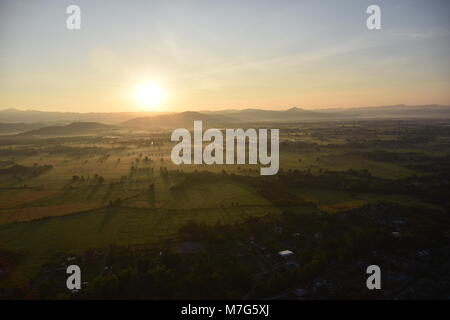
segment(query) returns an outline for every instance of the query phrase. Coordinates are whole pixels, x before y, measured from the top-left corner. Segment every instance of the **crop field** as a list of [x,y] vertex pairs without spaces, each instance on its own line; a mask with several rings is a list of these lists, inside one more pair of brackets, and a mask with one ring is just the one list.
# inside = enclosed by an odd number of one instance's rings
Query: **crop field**
[[415,207],[439,210],[443,210],[443,208],[437,205],[421,201],[407,195],[397,194],[377,194],[363,193],[349,192],[326,189],[299,189],[298,194],[306,200],[314,202],[323,212],[336,213],[364,206],[375,201],[383,201],[395,203],[408,207]]
[[[38,269],[58,253],[66,256],[114,246],[124,247],[157,245],[177,239],[180,228],[192,221],[211,226],[218,224],[236,225],[252,217],[276,216],[287,210],[311,213],[337,214],[379,202],[395,203],[405,207],[442,211],[446,211],[446,204],[439,200],[439,195],[426,197],[407,191],[410,184],[419,186],[425,182],[407,180],[430,176],[429,162],[438,163],[445,170],[450,143],[445,131],[429,141],[409,142],[402,138],[405,134],[399,129],[393,134],[389,122],[385,127],[377,125],[373,130],[379,133],[367,137],[363,128],[330,124],[286,125],[290,133],[280,135],[280,174],[265,181],[259,173],[260,165],[174,165],[169,158],[173,143],[159,134],[157,143],[153,144],[152,137],[128,132],[113,138],[104,136],[61,138],[47,140],[9,140],[1,146],[0,219],[0,249],[16,251],[25,257],[1,285],[13,287],[25,283],[34,277]],[[398,190],[386,191],[385,187],[394,184]],[[361,130],[360,141],[354,139],[356,130]]]

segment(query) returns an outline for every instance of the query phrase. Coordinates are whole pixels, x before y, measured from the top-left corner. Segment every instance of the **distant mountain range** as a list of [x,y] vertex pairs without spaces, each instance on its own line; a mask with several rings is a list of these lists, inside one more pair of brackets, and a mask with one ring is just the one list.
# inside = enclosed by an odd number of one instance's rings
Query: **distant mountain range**
[[238,119],[241,121],[293,121],[316,120],[325,120],[329,119],[336,120],[367,119],[411,119],[415,118],[432,119],[450,119],[450,106],[434,105],[406,106],[408,105],[393,105],[391,106],[357,107],[358,108],[343,108],[307,110],[296,107],[281,111],[275,110],[248,109],[240,110],[206,111],[203,113],[219,115],[222,114],[228,117]]
[[24,123],[35,123],[40,122],[50,124],[58,124],[56,123],[67,124],[73,122],[101,122],[109,124],[112,124],[121,122],[138,117],[158,115],[160,113],[150,112],[122,112],[100,113],[89,113],[67,112],[52,112],[32,110],[20,110],[12,108],[0,110],[0,122],[7,123],[21,122]]
[[[450,107],[439,105],[421,105],[417,106],[399,105],[394,105],[390,106],[385,106],[363,107],[343,109],[342,108],[309,110],[298,108],[296,107],[285,110],[244,109],[240,110],[235,109],[215,111],[185,112],[186,116],[202,114],[207,115],[216,115],[227,116],[228,120],[241,121],[283,121],[333,118],[344,118],[355,117],[359,118],[372,117],[378,118],[395,117],[413,118],[420,117],[433,118],[450,117]],[[169,113],[163,114],[155,112],[122,112],[100,113],[55,112],[30,110],[6,109],[0,111],[0,123],[51,123],[92,122],[100,122],[108,124],[115,124],[138,118],[147,118],[164,115],[177,114],[175,113]]]
[[132,129],[169,128],[192,128],[194,120],[201,120],[205,127],[221,127],[232,124],[241,123],[266,122],[272,121],[277,122],[290,122],[336,120],[389,119],[450,119],[450,107],[438,105],[409,106],[405,105],[395,105],[391,106],[365,107],[358,108],[307,110],[295,107],[285,110],[273,110],[251,109],[194,112],[190,111],[166,114],[150,113],[70,113],[34,111],[32,110],[22,111],[14,109],[0,110],[0,134],[10,134],[21,133],[28,136],[63,135],[78,135],[93,134],[117,128]]

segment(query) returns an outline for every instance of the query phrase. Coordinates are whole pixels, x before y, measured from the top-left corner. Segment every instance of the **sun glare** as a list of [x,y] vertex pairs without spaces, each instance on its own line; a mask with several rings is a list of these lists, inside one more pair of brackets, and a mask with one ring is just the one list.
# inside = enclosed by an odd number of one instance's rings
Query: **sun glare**
[[160,107],[162,103],[166,100],[166,94],[165,90],[158,85],[154,83],[144,83],[136,88],[135,93],[135,98],[138,103],[142,106],[149,109],[155,109]]

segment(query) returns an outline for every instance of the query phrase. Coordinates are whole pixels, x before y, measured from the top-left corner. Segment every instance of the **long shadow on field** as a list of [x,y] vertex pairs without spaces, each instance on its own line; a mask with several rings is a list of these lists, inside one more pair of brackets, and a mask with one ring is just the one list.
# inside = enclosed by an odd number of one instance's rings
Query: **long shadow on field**
[[115,188],[115,185],[111,184],[110,184],[107,191],[104,196],[102,200],[104,202],[106,202],[111,196]]
[[120,207],[116,207],[110,206],[111,207],[106,207],[105,212],[101,225],[102,228],[106,226],[111,220],[113,217],[120,213]]
[[102,184],[98,184],[94,185],[92,189],[91,188],[88,194],[87,197],[88,200],[92,200],[98,191],[102,186]]

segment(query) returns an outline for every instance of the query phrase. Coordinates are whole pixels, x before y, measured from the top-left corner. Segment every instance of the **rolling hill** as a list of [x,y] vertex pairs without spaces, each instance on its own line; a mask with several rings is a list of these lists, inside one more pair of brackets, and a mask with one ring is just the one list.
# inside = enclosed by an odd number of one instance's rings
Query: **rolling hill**
[[15,134],[24,132],[41,128],[45,126],[44,124],[38,123],[31,124],[29,123],[0,123],[0,134]]
[[62,126],[51,126],[45,127],[38,129],[29,131],[16,135],[21,137],[44,136],[73,136],[94,134],[98,133],[102,133],[116,128],[115,126],[94,122],[75,122],[68,125]]
[[221,126],[230,123],[236,122],[236,120],[227,116],[219,115],[212,115],[196,112],[186,111],[188,112],[184,112],[166,115],[162,115],[151,117],[139,117],[119,124],[123,127],[140,129],[163,128],[188,128],[192,127],[195,120],[202,120],[204,127]]

